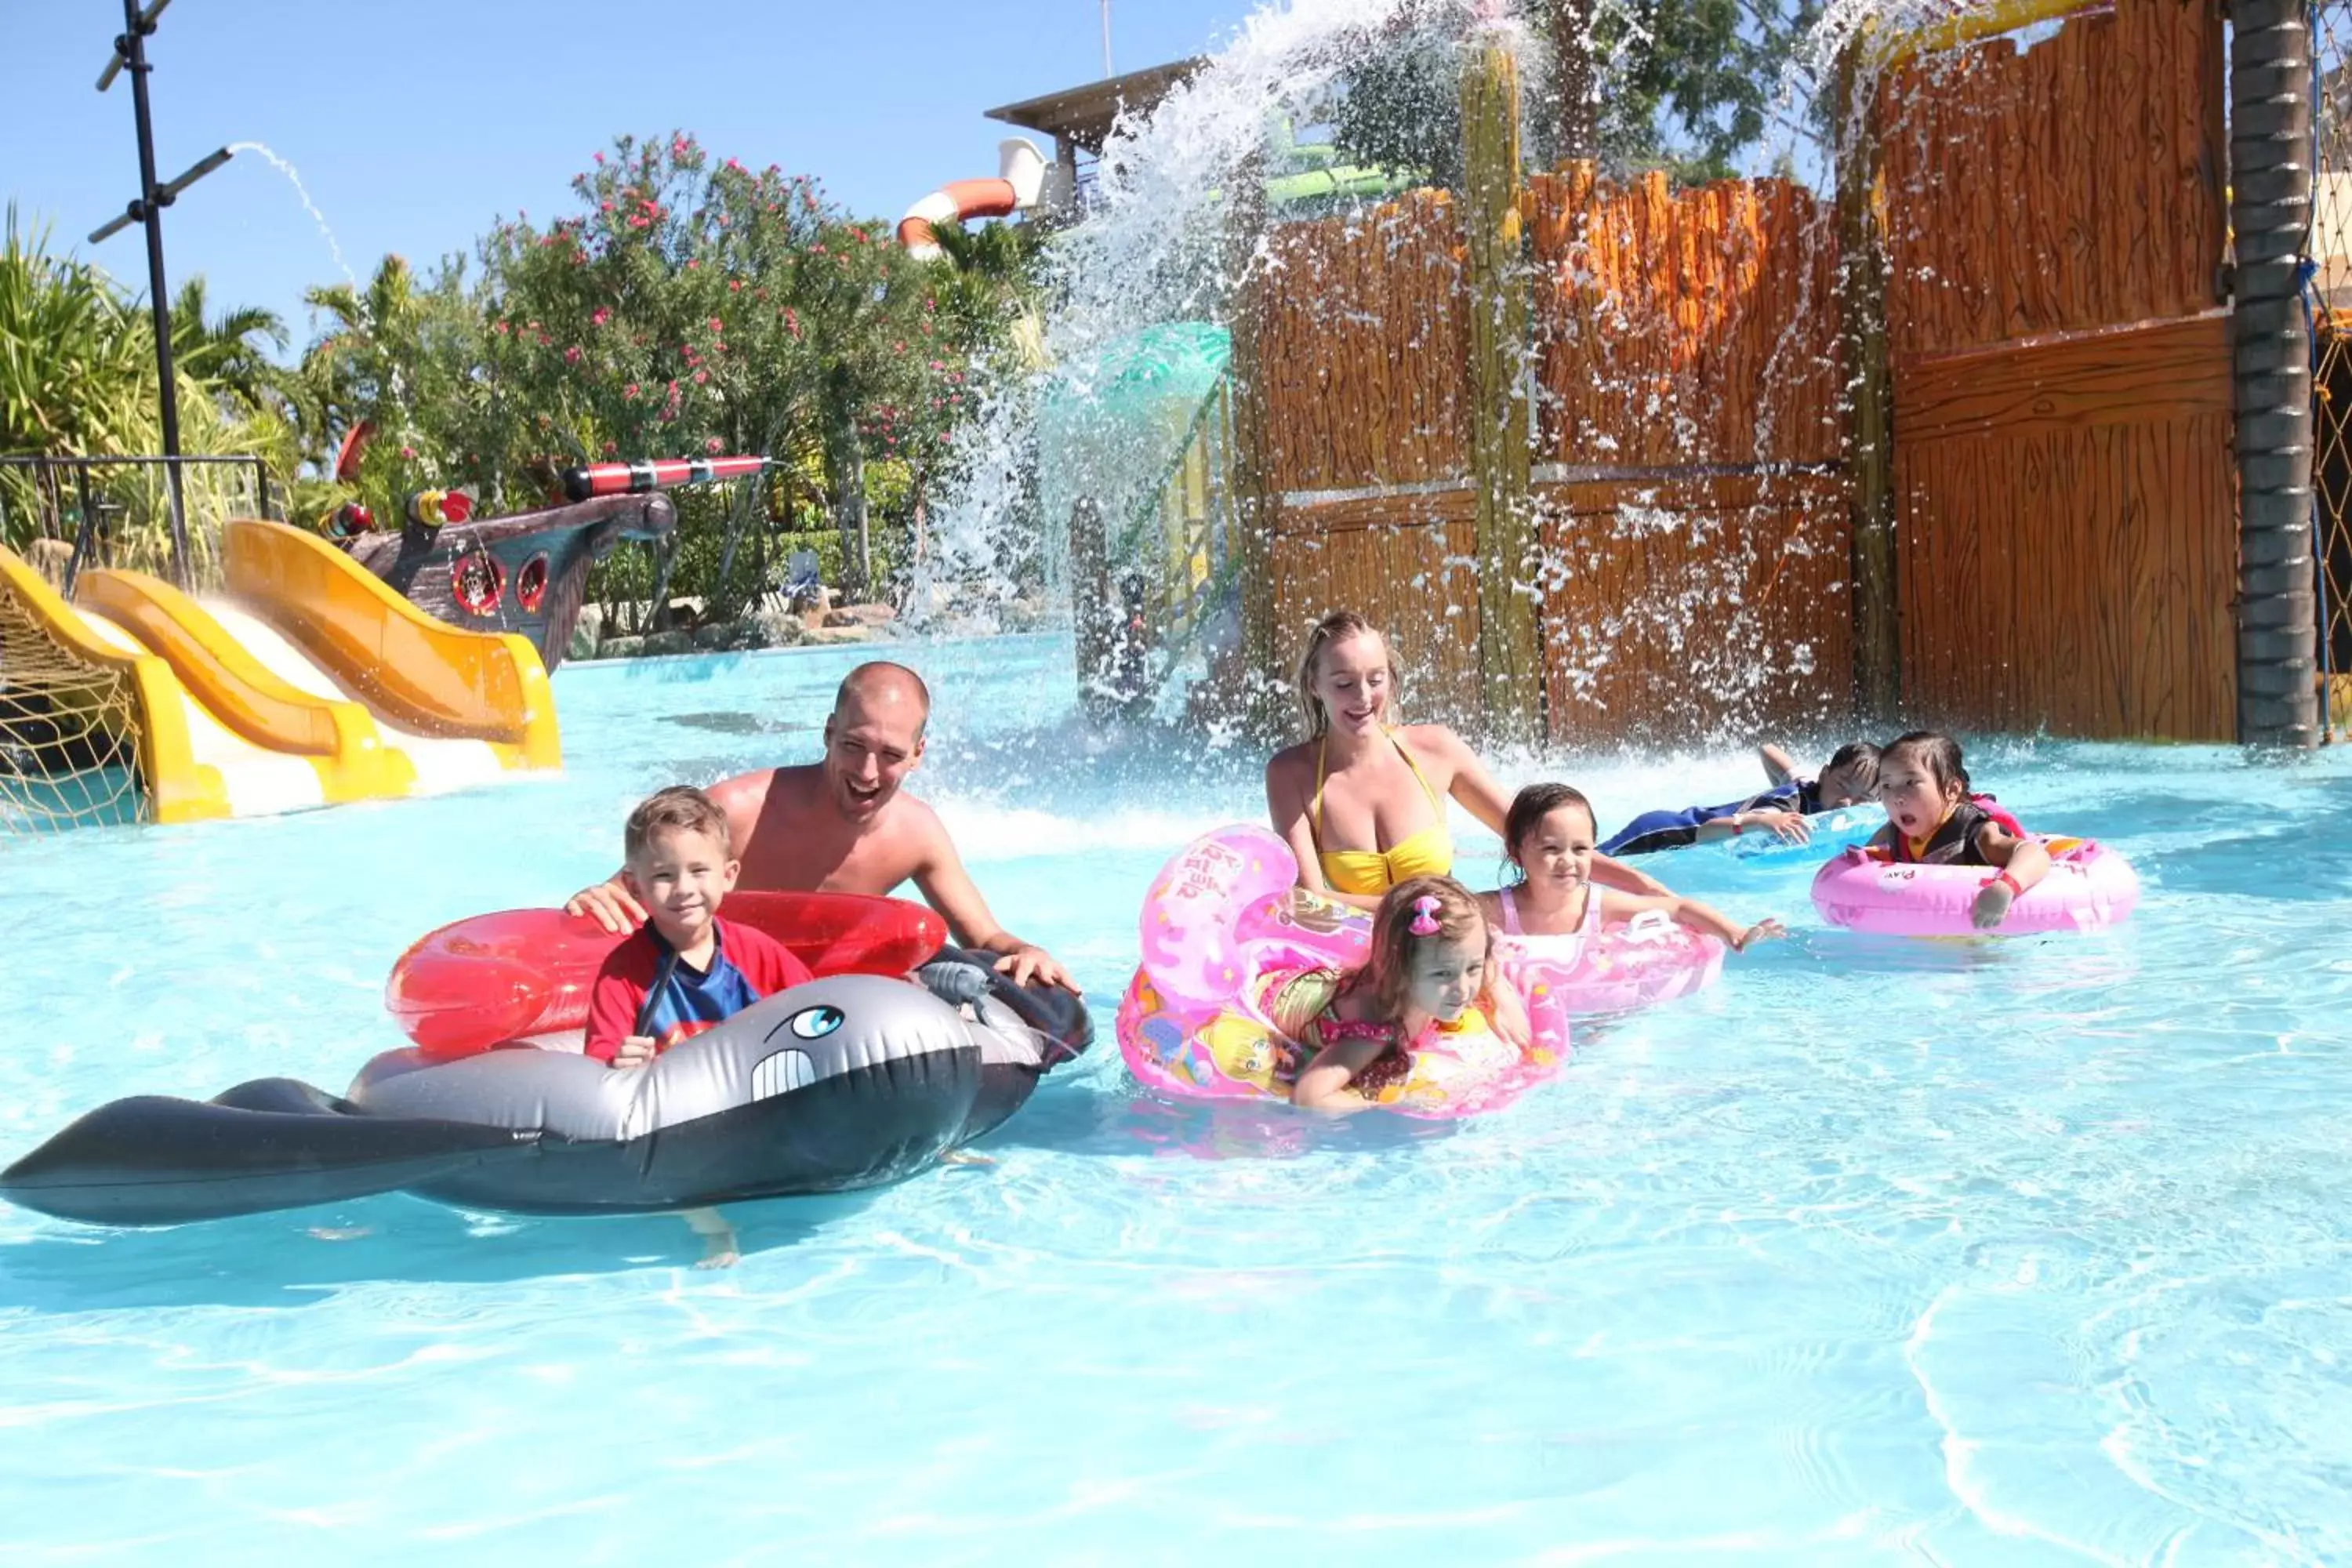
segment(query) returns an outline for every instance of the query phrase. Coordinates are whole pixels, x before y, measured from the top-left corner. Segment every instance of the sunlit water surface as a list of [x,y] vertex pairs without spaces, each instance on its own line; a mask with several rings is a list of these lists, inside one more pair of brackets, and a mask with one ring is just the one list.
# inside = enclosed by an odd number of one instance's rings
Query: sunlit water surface
[[[2352,1100],[2352,759],[2251,766],[2234,751],[1990,742],[1970,749],[1979,779],[2034,824],[2097,835],[2134,858],[2147,886],[2136,921],[2101,937],[1911,945],[1824,931],[1805,897],[1811,862],[1693,850],[1661,864],[1684,889],[1794,929],[1701,996],[1585,1037],[1563,1078],[1504,1115],[1452,1128],[1162,1102],[1135,1088],[1108,1040],[1139,899],[1158,864],[1195,830],[1260,812],[1255,766],[1165,736],[1095,742],[1070,718],[1067,643],[1039,637],[913,649],[940,698],[920,789],[941,806],[1001,918],[1068,960],[1093,996],[1105,1043],[983,1147],[992,1160],[850,1198],[744,1205],[740,1266],[705,1274],[676,1219],[539,1220],[457,1212],[404,1195],[163,1232],[100,1232],[0,1208],[0,1561],[415,1561],[420,1553],[583,1562],[1316,1561],[2315,1562],[2352,1555],[2352,1179],[2345,1128]],[[410,938],[464,913],[552,900],[611,868],[627,806],[659,784],[812,756],[828,691],[853,658],[832,650],[562,670],[566,774],[488,793],[254,822],[0,842],[13,952],[0,977],[0,1160],[106,1099],[289,1073],[332,1089],[397,1036],[379,1010],[383,975]],[[1604,818],[1742,792],[1753,761],[1722,752],[1675,758],[1562,757],[1506,768],[1511,783],[1563,773],[1595,795]],[[1459,820],[1466,878],[1492,877],[1494,841]]]

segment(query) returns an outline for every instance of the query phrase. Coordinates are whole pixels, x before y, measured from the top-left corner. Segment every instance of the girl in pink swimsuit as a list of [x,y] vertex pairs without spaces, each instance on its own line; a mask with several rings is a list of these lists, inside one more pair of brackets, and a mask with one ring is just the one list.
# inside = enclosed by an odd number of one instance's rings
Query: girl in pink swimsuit
[[1674,895],[1636,895],[1592,886],[1590,872],[1597,837],[1594,814],[1585,796],[1564,784],[1538,784],[1521,789],[1506,816],[1506,853],[1521,876],[1517,885],[1480,895],[1480,904],[1502,942],[1521,944],[1527,952],[1562,964],[1574,964],[1605,921],[1621,921],[1654,910],[1694,931],[1719,938],[1735,951],[1786,933],[1778,920],[1769,919],[1746,928],[1704,902]]

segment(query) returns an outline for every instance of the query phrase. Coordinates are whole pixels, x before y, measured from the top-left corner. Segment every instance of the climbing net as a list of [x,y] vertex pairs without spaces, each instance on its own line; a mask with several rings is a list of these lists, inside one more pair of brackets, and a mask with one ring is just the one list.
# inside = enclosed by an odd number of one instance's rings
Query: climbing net
[[143,800],[135,762],[140,721],[139,700],[129,674],[83,661],[55,642],[14,594],[0,586],[0,834],[37,832],[140,819]]
[[2315,76],[2314,214],[2306,253],[2310,265],[2309,298],[2314,325],[2315,479],[2319,601],[2319,656],[2326,681],[2324,721],[2330,739],[2352,732],[2352,0],[2317,0],[2311,11]]

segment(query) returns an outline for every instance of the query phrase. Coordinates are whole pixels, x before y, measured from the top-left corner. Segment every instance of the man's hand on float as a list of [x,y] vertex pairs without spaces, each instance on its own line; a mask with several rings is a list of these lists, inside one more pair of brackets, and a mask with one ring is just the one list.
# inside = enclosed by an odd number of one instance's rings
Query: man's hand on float
[[996,972],[1007,974],[1016,985],[1026,985],[1034,979],[1079,994],[1079,988],[1062,966],[1042,949],[1029,943],[1023,943],[999,957],[994,966]]
[[608,931],[620,935],[634,931],[647,920],[646,911],[624,884],[616,879],[596,884],[573,895],[563,907],[565,914],[594,918]]

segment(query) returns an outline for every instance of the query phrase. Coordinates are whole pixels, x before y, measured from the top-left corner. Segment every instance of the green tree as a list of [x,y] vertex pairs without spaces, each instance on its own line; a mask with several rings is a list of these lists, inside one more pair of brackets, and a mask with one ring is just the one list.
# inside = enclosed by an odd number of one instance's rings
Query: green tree
[[[1530,152],[1545,162],[1591,157],[1614,174],[1663,166],[1684,183],[1727,177],[1766,132],[1783,68],[1821,14],[1820,0],[1530,0],[1529,18],[1552,60],[1541,94],[1530,100]],[[1460,119],[1454,87],[1465,18],[1454,0],[1418,0],[1380,36],[1360,41],[1365,62],[1348,73],[1331,114],[1335,141],[1359,162],[1422,171],[1434,184],[1453,185],[1460,179]]]

